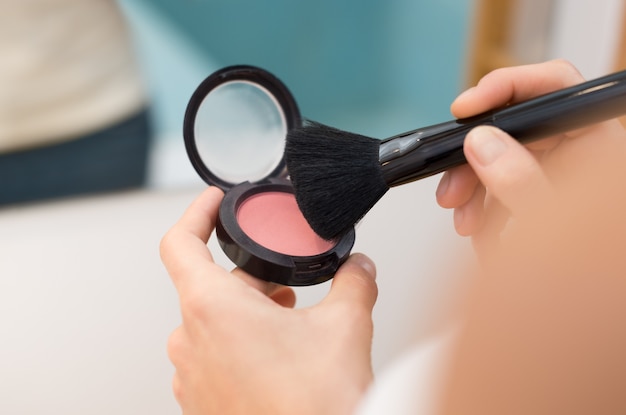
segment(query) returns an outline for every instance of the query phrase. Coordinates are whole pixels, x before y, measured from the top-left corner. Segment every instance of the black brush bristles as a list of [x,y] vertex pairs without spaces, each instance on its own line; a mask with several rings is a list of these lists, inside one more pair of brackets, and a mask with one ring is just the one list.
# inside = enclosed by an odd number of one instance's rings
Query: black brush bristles
[[287,134],[285,153],[286,164],[295,192],[296,199],[300,209],[313,230],[324,239],[333,240],[345,234],[360,220],[389,189],[382,175],[379,162],[379,152],[380,140],[344,131],[311,121],[306,121],[302,127],[293,129]]

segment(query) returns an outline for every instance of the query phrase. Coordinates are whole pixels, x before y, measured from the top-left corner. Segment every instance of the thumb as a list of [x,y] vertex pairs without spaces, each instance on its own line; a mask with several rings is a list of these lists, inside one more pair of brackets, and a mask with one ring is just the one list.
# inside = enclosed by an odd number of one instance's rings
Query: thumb
[[535,158],[524,146],[500,129],[488,126],[480,126],[469,132],[464,143],[464,150],[467,160],[483,184],[494,198],[498,200],[510,213],[514,217],[521,215],[537,201],[551,196],[551,186],[541,166]]
[[375,263],[365,255],[356,253],[352,255],[339,269],[334,277],[330,291],[323,303],[334,302],[343,302],[350,303],[351,306],[361,306],[370,313],[373,308],[377,297],[378,291],[375,280],[376,274]]

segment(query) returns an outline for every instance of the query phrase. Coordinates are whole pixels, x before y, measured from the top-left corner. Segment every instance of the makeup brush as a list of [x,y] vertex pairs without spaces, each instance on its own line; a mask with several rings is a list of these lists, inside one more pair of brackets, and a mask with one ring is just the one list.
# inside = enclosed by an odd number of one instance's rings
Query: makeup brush
[[527,101],[469,118],[454,120],[421,128],[381,140],[351,133],[310,121],[288,132],[286,140],[285,159],[299,207],[314,231],[323,238],[331,240],[347,232],[361,219],[390,188],[436,174],[466,162],[463,152],[463,141],[469,130],[480,125],[493,125],[505,131],[523,143],[616,117],[626,113],[626,70],[537,97]]

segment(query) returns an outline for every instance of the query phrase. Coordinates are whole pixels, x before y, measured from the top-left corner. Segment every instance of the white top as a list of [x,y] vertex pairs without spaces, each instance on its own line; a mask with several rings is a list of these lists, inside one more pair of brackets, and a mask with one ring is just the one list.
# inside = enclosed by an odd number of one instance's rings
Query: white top
[[114,0],[3,0],[0,19],[0,153],[73,138],[111,124],[135,113],[145,105],[144,93],[133,55],[132,45],[125,21]]
[[436,413],[443,381],[443,377],[449,357],[454,334],[452,332],[428,339],[395,361],[379,375],[364,397],[357,410],[355,415],[432,415]]

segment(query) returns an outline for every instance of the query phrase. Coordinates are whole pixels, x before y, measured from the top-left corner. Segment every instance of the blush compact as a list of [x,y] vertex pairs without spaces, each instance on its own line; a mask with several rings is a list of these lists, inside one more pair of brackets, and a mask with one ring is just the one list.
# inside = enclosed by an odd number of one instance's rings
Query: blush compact
[[286,135],[290,129],[301,125],[302,120],[294,98],[284,84],[275,76],[261,68],[240,65],[223,68],[212,74],[199,85],[191,97],[186,110],[183,129],[186,151],[195,170],[206,183],[219,187],[225,192],[216,224],[216,235],[223,251],[235,265],[257,278],[285,285],[302,286],[317,284],[329,280],[349,255],[355,240],[354,228],[339,239],[329,241],[321,238],[312,230],[297,205],[283,157]]

